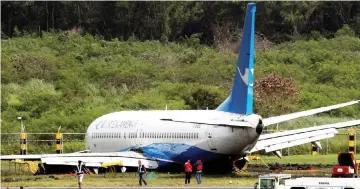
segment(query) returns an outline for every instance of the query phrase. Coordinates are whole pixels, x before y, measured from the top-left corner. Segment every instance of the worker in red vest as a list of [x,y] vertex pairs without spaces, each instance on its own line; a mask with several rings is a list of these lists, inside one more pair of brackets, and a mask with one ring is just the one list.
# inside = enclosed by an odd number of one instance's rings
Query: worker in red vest
[[196,177],[198,184],[201,184],[202,180],[201,181],[201,176],[203,168],[203,164],[201,160],[200,159],[198,160],[197,161],[194,166],[195,166],[196,172]]
[[185,180],[185,184],[190,184],[190,180],[192,171],[192,166],[190,162],[190,160],[188,160],[184,165],[186,177]]

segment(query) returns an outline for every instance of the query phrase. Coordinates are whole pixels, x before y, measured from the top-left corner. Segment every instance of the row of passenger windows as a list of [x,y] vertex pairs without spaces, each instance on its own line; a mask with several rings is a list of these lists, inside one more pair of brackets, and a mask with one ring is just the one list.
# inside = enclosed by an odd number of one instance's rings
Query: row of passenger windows
[[123,137],[121,133],[92,133],[91,138],[134,138],[177,138],[190,139],[194,139],[199,138],[198,133],[164,133],[146,132],[141,132],[138,137],[138,133],[123,133]]

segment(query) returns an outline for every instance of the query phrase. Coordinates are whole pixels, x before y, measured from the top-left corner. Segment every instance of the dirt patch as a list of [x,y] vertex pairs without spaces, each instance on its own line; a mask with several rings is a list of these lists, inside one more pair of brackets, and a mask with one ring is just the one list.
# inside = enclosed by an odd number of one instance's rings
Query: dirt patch
[[276,164],[268,164],[269,167],[268,167],[264,165],[254,164],[255,165],[250,164],[247,169],[248,174],[249,173],[256,174],[279,173],[288,173],[293,175],[302,176],[326,176],[327,174],[331,174],[331,170],[333,166],[334,165],[328,164],[280,164],[274,163]]

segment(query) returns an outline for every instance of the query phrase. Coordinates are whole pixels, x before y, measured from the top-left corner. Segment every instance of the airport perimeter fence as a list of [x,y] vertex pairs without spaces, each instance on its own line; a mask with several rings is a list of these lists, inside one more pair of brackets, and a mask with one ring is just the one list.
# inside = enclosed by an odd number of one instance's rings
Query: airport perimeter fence
[[[56,153],[56,141],[55,139],[56,133],[26,133],[27,137],[27,154]],[[339,134],[332,138],[328,139],[321,140],[322,150],[318,150],[319,154],[336,154],[340,152],[348,152],[348,144],[349,138],[348,133],[348,129],[339,129]],[[85,139],[86,133],[62,133],[63,153],[69,153],[73,152],[82,151],[86,149]],[[20,133],[1,133],[1,154],[20,154]],[[298,146],[288,148],[282,150],[282,154],[286,156],[302,154],[311,154],[311,144],[306,144]],[[360,129],[358,129],[355,136],[355,154],[360,148],[360,137],[356,137],[360,135]],[[265,132],[277,132],[281,131],[268,130]]]
[[[51,153],[56,153],[57,148],[56,145],[56,133],[26,133],[27,149],[27,154]],[[69,153],[73,152],[82,151],[85,149],[85,139],[86,133],[61,133],[62,135],[63,153]],[[1,150],[1,154],[20,154],[20,133],[1,133],[1,143],[2,147]]]

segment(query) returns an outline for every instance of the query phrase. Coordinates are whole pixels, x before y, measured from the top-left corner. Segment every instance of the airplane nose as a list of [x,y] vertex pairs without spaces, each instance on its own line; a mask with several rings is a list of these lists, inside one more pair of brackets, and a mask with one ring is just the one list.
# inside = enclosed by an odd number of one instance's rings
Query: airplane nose
[[264,128],[264,126],[262,120],[263,119],[260,119],[258,125],[256,127],[256,133],[260,135],[262,132]]

